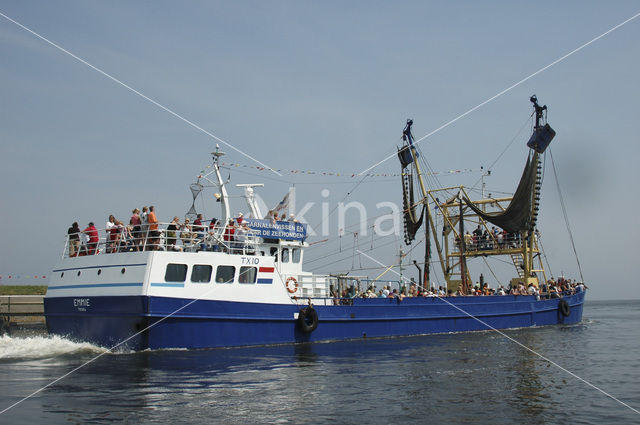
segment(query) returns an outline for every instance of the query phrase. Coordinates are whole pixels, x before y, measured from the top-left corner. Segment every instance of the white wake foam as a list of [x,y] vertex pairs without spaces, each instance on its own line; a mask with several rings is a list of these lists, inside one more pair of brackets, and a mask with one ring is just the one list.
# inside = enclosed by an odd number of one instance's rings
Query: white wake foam
[[57,357],[63,355],[86,353],[100,354],[108,350],[105,348],[96,346],[89,343],[76,342],[57,336],[12,337],[8,335],[2,335],[0,338],[0,361],[43,359]]

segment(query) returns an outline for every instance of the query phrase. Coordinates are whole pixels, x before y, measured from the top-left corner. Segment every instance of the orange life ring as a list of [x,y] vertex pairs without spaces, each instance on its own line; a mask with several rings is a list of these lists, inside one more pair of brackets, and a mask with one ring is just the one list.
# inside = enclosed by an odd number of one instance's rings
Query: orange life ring
[[[298,283],[295,277],[288,277],[286,281],[286,287],[288,292],[290,293],[294,293],[297,291],[298,287]],[[292,281],[294,282],[293,289],[291,287],[288,283]]]

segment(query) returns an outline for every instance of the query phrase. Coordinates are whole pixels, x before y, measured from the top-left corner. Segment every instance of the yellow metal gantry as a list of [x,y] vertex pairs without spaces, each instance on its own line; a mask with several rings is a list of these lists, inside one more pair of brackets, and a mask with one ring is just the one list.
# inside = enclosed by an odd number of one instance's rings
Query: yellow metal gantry
[[[447,288],[455,292],[460,286],[465,292],[473,281],[466,263],[467,258],[495,256],[509,256],[515,267],[517,276],[512,278],[510,284],[515,285],[521,282],[526,286],[532,282],[536,287],[542,278],[546,282],[546,276],[541,257],[535,232],[524,231],[516,234],[510,234],[508,238],[499,240],[492,231],[491,224],[480,217],[461,200],[465,197],[469,198],[464,185],[427,191],[427,211],[430,203],[434,205],[437,213],[443,217],[442,240],[442,246],[435,236],[436,225],[433,214],[429,212],[427,216],[434,236],[443,274],[447,283]],[[474,205],[487,207],[496,211],[504,211],[513,197],[502,197],[472,201]],[[481,230],[488,232],[488,239],[484,241],[469,242],[468,224],[473,224],[474,228],[479,225]],[[444,202],[439,200],[439,194],[446,194],[456,192],[457,194]],[[466,233],[461,230],[461,222],[467,229]]]

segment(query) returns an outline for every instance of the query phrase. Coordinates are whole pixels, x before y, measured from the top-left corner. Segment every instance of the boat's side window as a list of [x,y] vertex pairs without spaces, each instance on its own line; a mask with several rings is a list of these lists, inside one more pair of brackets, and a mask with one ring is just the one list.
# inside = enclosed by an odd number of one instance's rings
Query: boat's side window
[[292,262],[297,263],[299,263],[301,258],[301,250],[298,248],[292,248]]
[[222,265],[217,267],[216,275],[215,279],[217,283],[233,283],[235,274],[235,266],[230,266]]
[[198,283],[209,283],[211,279],[212,270],[212,266],[208,265],[197,265],[197,264],[193,266],[191,277],[191,282]]
[[165,277],[165,282],[183,282],[186,280],[187,270],[187,265],[181,264],[169,263],[166,268]]
[[242,267],[241,266],[238,281],[239,279],[239,283],[250,284],[256,283],[257,272],[257,268],[255,267]]
[[282,251],[282,258],[281,262],[285,263],[288,262],[289,262],[289,249],[287,248],[283,248]]

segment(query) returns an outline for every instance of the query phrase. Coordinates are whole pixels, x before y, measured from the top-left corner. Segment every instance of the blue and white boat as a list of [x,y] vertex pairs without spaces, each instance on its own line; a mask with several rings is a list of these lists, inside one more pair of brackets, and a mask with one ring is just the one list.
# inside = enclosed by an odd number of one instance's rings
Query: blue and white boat
[[[418,153],[411,134],[411,121],[404,130],[405,144],[398,150],[402,165],[405,208],[405,241],[410,244],[423,221],[427,238],[435,216],[445,223],[443,237],[426,244],[424,268],[419,287],[430,288],[430,259],[433,252],[439,255],[449,292],[467,294],[473,291],[467,260],[476,256],[507,255],[513,260],[517,274],[511,281],[511,287],[523,286],[534,289],[514,295],[446,296],[430,293],[426,296],[374,298],[354,297],[343,298],[334,295],[347,288],[353,293],[382,289],[381,283],[362,278],[313,274],[303,270],[305,251],[308,247],[305,224],[257,218],[264,217],[253,197],[253,185],[245,186],[245,194],[253,219],[244,219],[246,234],[234,241],[225,236],[225,224],[231,219],[226,184],[220,174],[220,151],[213,152],[213,171],[220,194],[223,225],[193,229],[188,240],[177,242],[168,224],[160,224],[157,231],[146,232],[133,248],[125,238],[99,240],[97,245],[70,257],[67,245],[51,276],[45,302],[46,323],[50,333],[109,347],[118,345],[132,349],[224,347],[309,342],[369,337],[383,337],[487,330],[576,323],[581,321],[586,291],[582,285],[567,288],[564,293],[546,287],[548,281],[543,268],[534,264],[539,255],[535,226],[540,186],[538,173],[541,156],[554,134],[548,124],[542,125],[544,109],[532,98],[536,111],[536,120],[525,171],[514,197],[471,201],[461,186],[455,197],[443,202],[436,198],[437,190],[427,191],[421,179]],[[495,233],[475,238],[464,232],[466,222],[488,229],[490,222],[505,230],[503,237]],[[423,192],[417,203],[413,200],[412,178],[416,178]],[[425,208],[418,219],[415,209],[421,205]],[[394,289],[401,292],[401,282]]]

